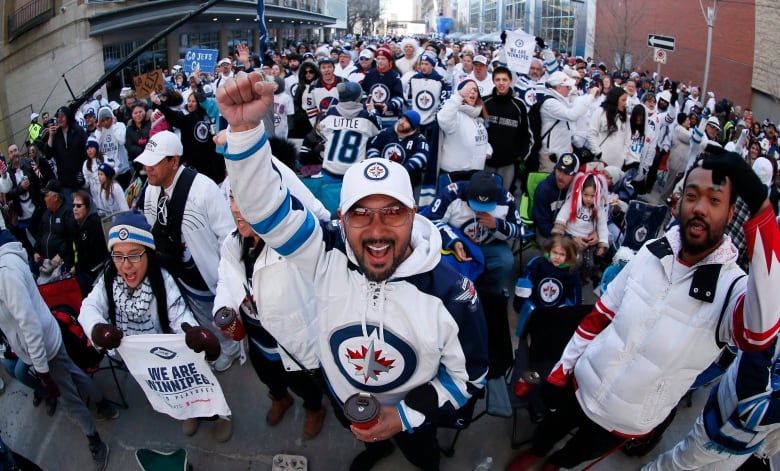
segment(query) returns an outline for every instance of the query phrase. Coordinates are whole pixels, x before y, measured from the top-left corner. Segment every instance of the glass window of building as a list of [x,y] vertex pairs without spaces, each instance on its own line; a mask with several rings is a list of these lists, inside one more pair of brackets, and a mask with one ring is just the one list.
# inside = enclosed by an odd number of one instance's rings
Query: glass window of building
[[[119,91],[125,86],[133,86],[133,77],[159,69],[168,69],[170,64],[167,64],[167,44],[165,38],[163,38],[110,78],[106,85],[109,99],[118,100]],[[103,49],[104,69],[109,71],[121,62],[137,48],[141,46],[146,41],[129,41],[131,42],[117,43],[104,45]]]
[[484,0],[483,4],[484,12],[482,27],[482,31],[486,33],[490,33],[494,32],[498,30],[497,17],[497,8],[498,8],[496,0]]
[[179,55],[180,59],[185,57],[187,50],[192,48],[207,49],[215,49],[219,50],[219,32],[207,32],[205,33],[185,33],[180,35]]
[[525,25],[526,5],[526,0],[507,0],[505,3],[505,12],[504,16],[506,25],[508,30],[524,29]]
[[542,3],[541,22],[541,36],[547,41],[551,48],[572,55],[575,47],[575,31],[574,27],[575,11],[572,0],[547,0]]

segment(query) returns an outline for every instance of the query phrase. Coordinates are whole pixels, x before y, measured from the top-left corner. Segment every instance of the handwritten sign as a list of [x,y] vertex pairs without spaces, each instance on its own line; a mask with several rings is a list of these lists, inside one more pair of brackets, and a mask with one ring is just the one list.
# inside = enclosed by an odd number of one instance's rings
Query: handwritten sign
[[215,70],[218,54],[218,50],[214,49],[190,49],[186,52],[183,67],[185,73],[189,76],[195,70],[199,69],[205,73],[211,73]]
[[196,354],[185,345],[184,335],[164,334],[143,334],[123,338],[118,350],[130,372],[141,387],[150,403],[155,410],[180,420],[192,418],[231,414],[219,383],[204,358],[204,353]]
[[133,79],[134,83],[134,88],[139,99],[144,99],[149,97],[151,93],[162,93],[164,90],[164,79],[162,71],[159,69],[154,71],[134,77]]
[[507,33],[506,45],[505,46],[507,62],[509,69],[516,73],[527,74],[530,69],[531,60],[533,56],[536,44],[534,36],[526,33],[520,29],[512,32]]

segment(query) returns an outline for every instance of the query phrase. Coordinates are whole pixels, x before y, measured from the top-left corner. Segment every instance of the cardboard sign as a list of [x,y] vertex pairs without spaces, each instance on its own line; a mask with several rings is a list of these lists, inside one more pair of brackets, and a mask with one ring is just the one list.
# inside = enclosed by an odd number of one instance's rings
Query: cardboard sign
[[186,52],[183,67],[184,72],[189,76],[194,71],[198,69],[205,73],[213,73],[217,62],[218,50],[214,49],[190,49]]
[[534,36],[526,33],[520,29],[512,32],[507,33],[505,48],[508,68],[514,72],[524,74],[529,73],[532,57],[533,59],[536,44]]
[[117,349],[129,370],[144,392],[150,403],[155,410],[180,420],[218,415],[229,416],[231,413],[217,379],[201,353],[195,353],[186,346],[183,334],[146,334],[124,337]]
[[139,99],[145,99],[149,97],[151,93],[162,93],[164,90],[164,77],[161,69],[156,70],[133,78],[134,84],[134,88]]

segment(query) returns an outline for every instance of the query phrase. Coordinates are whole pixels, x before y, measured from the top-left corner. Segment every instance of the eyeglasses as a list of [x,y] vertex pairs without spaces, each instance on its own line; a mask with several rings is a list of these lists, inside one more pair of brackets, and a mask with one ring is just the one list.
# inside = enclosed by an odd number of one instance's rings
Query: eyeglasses
[[111,253],[111,258],[115,264],[120,265],[124,263],[124,261],[128,261],[132,264],[140,262],[141,258],[146,253],[146,249],[140,253],[136,254],[124,255]]
[[380,220],[383,224],[392,227],[398,227],[403,225],[408,221],[411,210],[408,208],[396,206],[381,208],[369,208],[359,207],[351,209],[347,212],[344,218],[347,225],[353,228],[361,228],[369,226],[373,220],[374,214],[379,214]]
[[81,203],[74,203],[71,205],[75,208],[81,208],[85,206],[85,204]]

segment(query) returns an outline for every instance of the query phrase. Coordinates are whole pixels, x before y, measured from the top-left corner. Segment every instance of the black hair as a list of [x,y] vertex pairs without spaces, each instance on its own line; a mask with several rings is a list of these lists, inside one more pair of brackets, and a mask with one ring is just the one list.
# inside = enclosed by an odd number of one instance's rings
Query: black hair
[[617,107],[620,97],[627,92],[620,87],[614,87],[609,90],[604,101],[601,106],[605,111],[607,120],[608,132],[609,136],[618,130],[617,121],[619,118],[622,122],[626,122],[627,118],[627,114],[625,110],[619,111]]
[[645,136],[646,116],[646,110],[644,106],[634,106],[631,113],[630,123],[632,135],[637,132],[643,137]]

